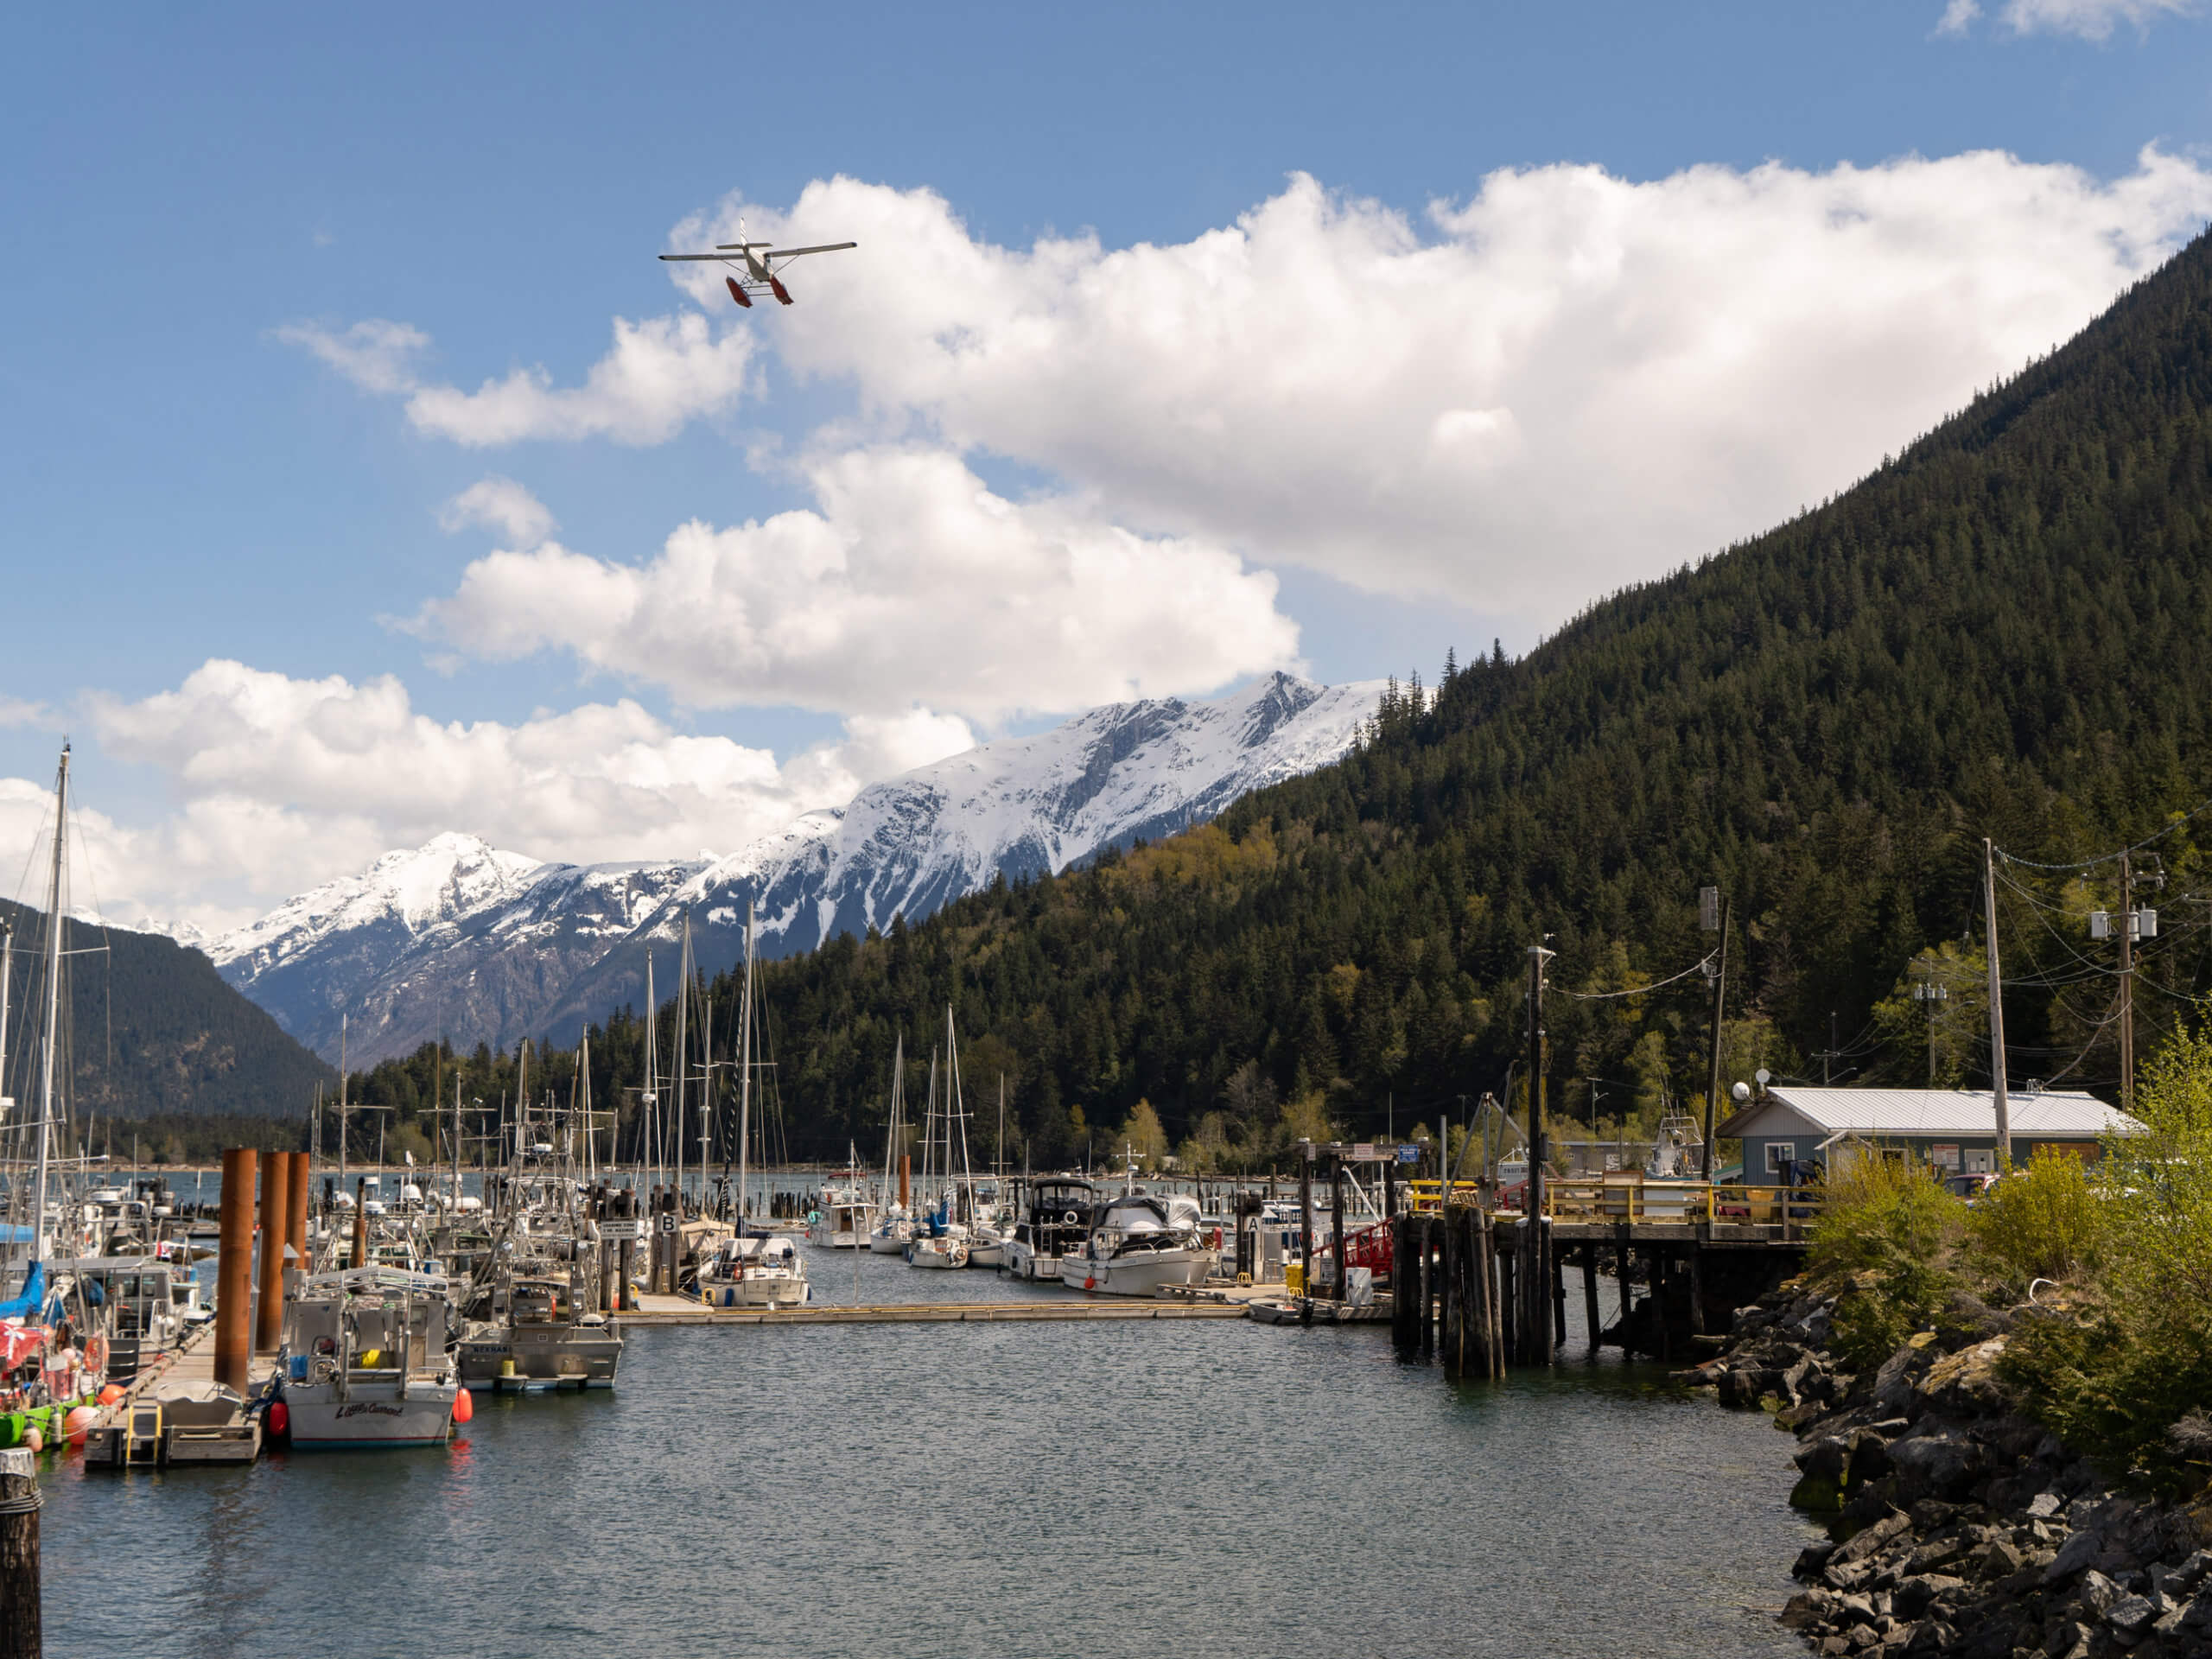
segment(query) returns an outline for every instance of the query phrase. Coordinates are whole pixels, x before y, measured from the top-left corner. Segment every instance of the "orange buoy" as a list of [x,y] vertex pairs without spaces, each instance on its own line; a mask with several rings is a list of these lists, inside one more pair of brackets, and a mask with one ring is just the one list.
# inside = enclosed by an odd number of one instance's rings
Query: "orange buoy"
[[43,1450],[43,1437],[39,1428],[35,1426],[26,1428],[22,1444],[35,1453]]
[[111,1382],[103,1387],[97,1396],[98,1402],[101,1406],[111,1406],[124,1396],[126,1390],[121,1384]]
[[81,1405],[70,1409],[63,1421],[67,1444],[73,1448],[81,1449],[86,1443],[89,1430],[98,1421],[100,1414],[96,1408]]
[[453,1406],[453,1421],[459,1425],[467,1425],[473,1419],[473,1398],[468,1389],[461,1388],[457,1391]]
[[1084,1287],[1086,1291],[1094,1290],[1096,1283],[1095,1279],[1090,1277],[1086,1277]]

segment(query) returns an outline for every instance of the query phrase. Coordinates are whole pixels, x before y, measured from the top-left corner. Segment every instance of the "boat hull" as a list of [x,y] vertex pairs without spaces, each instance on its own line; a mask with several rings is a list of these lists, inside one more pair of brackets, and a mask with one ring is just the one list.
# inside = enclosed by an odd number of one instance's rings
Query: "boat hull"
[[1065,1256],[1060,1262],[1060,1281],[1069,1287],[1102,1294],[1152,1296],[1166,1287],[1193,1287],[1203,1283],[1217,1260],[1211,1250],[1179,1249],[1161,1251],[1144,1251],[1102,1261],[1082,1256]]
[[971,1259],[965,1243],[956,1243],[948,1247],[927,1241],[912,1241],[906,1249],[906,1258],[910,1267],[936,1270],[964,1268]]
[[702,1281],[699,1292],[701,1300],[709,1306],[725,1308],[775,1308],[804,1306],[810,1295],[806,1280],[762,1275],[735,1281],[716,1279]]
[[1023,1242],[1017,1240],[1008,1243],[1003,1269],[1009,1276],[1028,1282],[1062,1283],[1062,1258],[1057,1255],[1042,1255]]
[[290,1445],[295,1451],[442,1446],[448,1439],[458,1384],[454,1380],[412,1379],[403,1399],[392,1383],[356,1383],[340,1398],[335,1384],[289,1383],[284,1389]]
[[507,1338],[464,1340],[459,1350],[460,1376],[464,1386],[504,1391],[613,1387],[623,1346],[621,1337],[601,1329],[554,1327],[541,1332],[522,1325]]

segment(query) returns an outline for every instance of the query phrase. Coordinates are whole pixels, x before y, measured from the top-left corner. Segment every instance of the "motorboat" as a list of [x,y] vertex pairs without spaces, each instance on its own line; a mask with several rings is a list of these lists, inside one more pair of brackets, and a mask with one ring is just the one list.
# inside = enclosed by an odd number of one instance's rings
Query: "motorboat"
[[872,1192],[855,1163],[837,1179],[824,1182],[808,1225],[809,1242],[831,1249],[855,1249],[869,1247],[876,1209]]
[[104,1309],[108,1330],[107,1378],[128,1384],[143,1368],[180,1348],[186,1335],[213,1316],[201,1302],[201,1287],[190,1265],[164,1243],[157,1255],[80,1258],[60,1265],[74,1277],[87,1300]]
[[715,1307],[779,1308],[802,1306],[810,1298],[804,1262],[792,1238],[763,1230],[750,1230],[725,1239],[713,1255],[703,1260],[696,1279],[700,1300]]
[[295,1450],[443,1445],[452,1427],[460,1381],[450,1282],[444,1275],[371,1266],[302,1278],[286,1313],[280,1375],[290,1444]]
[[1031,1184],[1027,1214],[1017,1221],[1007,1243],[1003,1269],[1014,1278],[1034,1282],[1062,1282],[1061,1257],[1077,1248],[1084,1237],[1096,1198],[1096,1190],[1089,1181],[1054,1177]]
[[1201,1285],[1219,1260],[1200,1228],[1201,1209],[1195,1199],[1181,1195],[1156,1196],[1132,1189],[1097,1207],[1075,1249],[1061,1256],[1061,1283],[1093,1293],[1142,1296],[1156,1294],[1163,1287]]
[[873,1253],[889,1255],[903,1255],[913,1230],[912,1224],[903,1206],[894,1203],[888,1206],[868,1235],[868,1246]]
[[561,1275],[518,1275],[511,1279],[491,1320],[471,1322],[459,1346],[459,1363],[463,1386],[510,1392],[563,1389],[613,1389],[624,1344],[618,1325],[601,1313],[579,1311],[573,1285]]

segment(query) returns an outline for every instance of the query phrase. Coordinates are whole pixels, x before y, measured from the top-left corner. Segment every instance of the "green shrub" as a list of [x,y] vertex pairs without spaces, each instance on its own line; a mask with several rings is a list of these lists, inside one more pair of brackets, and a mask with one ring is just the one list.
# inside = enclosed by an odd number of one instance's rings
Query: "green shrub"
[[1927,1175],[1904,1161],[1876,1154],[1860,1156],[1823,1184],[1823,1211],[1811,1231],[1808,1266],[1813,1280],[1838,1296],[1830,1345],[1847,1363],[1863,1370],[1878,1365],[1910,1336],[1932,1324],[1959,1286],[1948,1262],[1961,1230],[1964,1207]]
[[1998,1181],[1967,1213],[1965,1224],[1975,1263],[2022,1293],[2034,1279],[2068,1280],[2090,1265],[2096,1256],[2104,1208],[2081,1159],[2045,1147],[2038,1149],[2026,1170]]

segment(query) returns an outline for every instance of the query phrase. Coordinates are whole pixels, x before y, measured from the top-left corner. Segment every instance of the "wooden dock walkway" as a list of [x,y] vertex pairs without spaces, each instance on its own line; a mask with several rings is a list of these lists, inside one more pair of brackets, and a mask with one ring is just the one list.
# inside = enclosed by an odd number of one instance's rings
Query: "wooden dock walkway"
[[1011,1302],[957,1302],[837,1306],[816,1304],[781,1310],[711,1307],[682,1297],[651,1294],[640,1297],[640,1309],[617,1316],[623,1326],[693,1325],[772,1325],[930,1323],[1005,1323],[1052,1321],[1107,1321],[1242,1319],[1248,1314],[1243,1301],[1186,1301],[1131,1298],[1108,1300],[1043,1299]]

